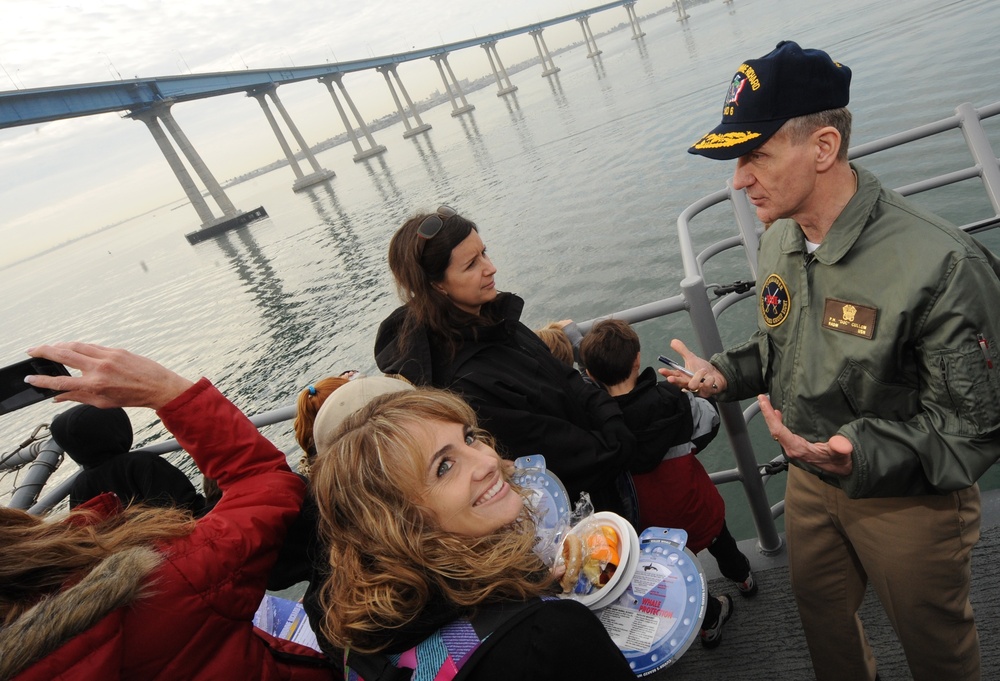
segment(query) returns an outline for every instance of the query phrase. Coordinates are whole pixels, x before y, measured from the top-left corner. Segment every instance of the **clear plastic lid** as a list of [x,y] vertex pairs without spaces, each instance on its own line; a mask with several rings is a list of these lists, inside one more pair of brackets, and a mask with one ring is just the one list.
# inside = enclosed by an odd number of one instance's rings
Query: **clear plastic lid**
[[514,483],[531,493],[526,503],[533,508],[536,514],[539,539],[536,549],[548,565],[552,565],[564,535],[569,528],[572,508],[565,488],[559,479],[547,470],[544,455],[532,455],[518,458],[515,462]]

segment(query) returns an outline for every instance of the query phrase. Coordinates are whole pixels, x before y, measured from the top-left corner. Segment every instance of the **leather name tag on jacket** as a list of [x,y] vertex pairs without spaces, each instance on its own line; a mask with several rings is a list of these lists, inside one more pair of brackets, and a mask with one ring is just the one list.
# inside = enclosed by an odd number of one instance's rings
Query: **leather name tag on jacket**
[[825,304],[822,326],[825,328],[869,339],[873,337],[877,313],[877,308],[870,307],[835,299],[827,298]]

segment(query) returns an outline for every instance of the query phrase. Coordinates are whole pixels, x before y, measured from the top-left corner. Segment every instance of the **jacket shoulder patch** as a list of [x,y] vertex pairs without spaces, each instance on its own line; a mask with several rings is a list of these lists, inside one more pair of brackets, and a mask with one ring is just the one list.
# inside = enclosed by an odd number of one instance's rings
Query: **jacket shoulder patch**
[[760,308],[765,324],[770,327],[777,327],[787,318],[790,308],[790,294],[786,285],[779,275],[771,274],[767,278],[760,290],[759,299]]

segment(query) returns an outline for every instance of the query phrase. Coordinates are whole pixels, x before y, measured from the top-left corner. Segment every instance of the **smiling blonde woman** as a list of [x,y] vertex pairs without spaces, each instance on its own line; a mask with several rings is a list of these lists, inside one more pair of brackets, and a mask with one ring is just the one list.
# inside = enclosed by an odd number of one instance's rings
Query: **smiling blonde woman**
[[579,673],[581,678],[634,679],[627,663],[596,617],[578,602],[543,598],[557,592],[553,576],[534,552],[536,522],[523,502],[522,491],[510,482],[508,465],[495,453],[490,437],[478,428],[473,410],[454,394],[427,388],[381,396],[346,419],[331,446],[319,452],[311,481],[321,516],[321,531],[329,551],[331,574],[319,593],[325,616],[320,626],[324,636],[341,648],[348,649],[347,665],[369,681],[372,661],[416,670],[433,678],[443,670],[460,671],[462,679],[555,678]]

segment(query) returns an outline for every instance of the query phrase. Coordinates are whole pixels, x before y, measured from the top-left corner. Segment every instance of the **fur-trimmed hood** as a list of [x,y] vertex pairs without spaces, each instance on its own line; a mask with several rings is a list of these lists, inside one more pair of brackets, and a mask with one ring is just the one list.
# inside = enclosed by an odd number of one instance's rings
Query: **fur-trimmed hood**
[[93,626],[115,609],[129,605],[149,591],[148,576],[163,562],[163,556],[153,548],[139,547],[119,552],[104,559],[78,583],[41,601],[9,625],[0,629],[0,679],[9,679],[48,655],[70,640]]

